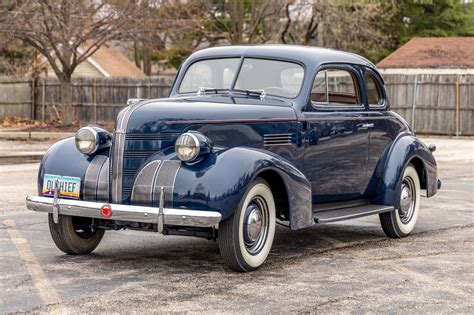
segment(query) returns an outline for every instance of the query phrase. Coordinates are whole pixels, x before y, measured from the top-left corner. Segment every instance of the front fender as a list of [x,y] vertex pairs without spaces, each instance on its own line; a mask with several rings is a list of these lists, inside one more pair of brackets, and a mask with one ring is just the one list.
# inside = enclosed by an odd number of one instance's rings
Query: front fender
[[411,134],[403,134],[393,142],[391,149],[388,151],[388,155],[384,167],[384,172],[380,180],[377,192],[377,196],[373,202],[378,204],[389,205],[393,205],[397,210],[400,206],[400,192],[403,173],[407,165],[416,159],[422,162],[424,179],[420,176],[420,180],[426,180],[425,185],[428,197],[433,196],[437,191],[437,165],[434,157],[424,143]]
[[194,165],[188,165],[184,163],[178,172],[175,180],[173,194],[173,207],[178,208],[188,208],[215,211],[219,211],[222,215],[222,219],[226,219],[232,215],[252,182],[260,173],[271,170],[277,173],[282,179],[288,195],[290,226],[293,230],[313,225],[311,198],[311,188],[310,184],[303,174],[290,163],[279,156],[268,151],[245,147],[236,147],[229,149],[225,149],[210,155],[204,160]]
[[[103,201],[108,201],[108,176],[108,165],[107,160],[109,152],[108,148],[100,150],[94,156],[88,156],[83,154],[76,149],[74,136],[57,142],[50,147],[43,157],[39,170],[37,186],[38,188],[38,195],[42,195],[43,182],[45,174],[77,177],[81,179],[80,199],[85,200],[95,201],[99,199]],[[97,187],[99,184],[99,175],[102,174],[103,181],[107,186],[102,189],[100,198],[97,198]]]

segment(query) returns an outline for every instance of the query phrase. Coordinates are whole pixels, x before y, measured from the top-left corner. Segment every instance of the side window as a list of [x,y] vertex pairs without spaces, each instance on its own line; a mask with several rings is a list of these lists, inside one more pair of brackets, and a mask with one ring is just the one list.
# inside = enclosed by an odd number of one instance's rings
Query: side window
[[311,101],[319,104],[320,103],[326,103],[328,102],[327,98],[326,71],[321,71],[317,73],[313,86],[311,94]]
[[364,75],[364,79],[365,83],[366,91],[367,96],[369,105],[372,105],[379,106],[383,105],[384,100],[382,95],[380,86],[379,85],[376,80],[371,73],[367,72]]
[[356,106],[360,105],[360,98],[355,77],[356,76],[349,71],[340,69],[329,69],[318,72],[316,76],[311,93],[311,100],[314,105],[319,106]]

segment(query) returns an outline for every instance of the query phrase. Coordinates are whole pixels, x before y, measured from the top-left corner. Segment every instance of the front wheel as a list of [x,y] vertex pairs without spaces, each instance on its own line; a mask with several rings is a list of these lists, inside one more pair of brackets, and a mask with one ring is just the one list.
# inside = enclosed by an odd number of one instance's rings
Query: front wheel
[[89,218],[79,217],[60,215],[58,223],[54,223],[52,214],[49,214],[48,219],[50,232],[54,242],[59,249],[67,254],[77,255],[88,254],[92,252],[98,245],[102,239],[105,230],[96,228],[93,224],[93,219]]
[[400,191],[400,209],[385,213],[379,215],[383,230],[387,236],[394,238],[400,238],[408,236],[414,228],[418,217],[420,205],[420,182],[417,171],[411,163],[404,170]]
[[261,178],[257,178],[251,185],[242,199],[238,207],[233,215],[220,223],[219,228],[219,246],[222,258],[228,267],[234,271],[245,272],[256,270],[264,263],[271,249],[275,232],[275,223],[276,219],[274,198],[267,182]]

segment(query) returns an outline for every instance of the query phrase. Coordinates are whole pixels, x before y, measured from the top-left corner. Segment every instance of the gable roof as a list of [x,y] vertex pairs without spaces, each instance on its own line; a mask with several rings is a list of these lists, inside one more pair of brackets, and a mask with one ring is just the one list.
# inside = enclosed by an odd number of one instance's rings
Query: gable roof
[[377,68],[445,68],[443,69],[452,68],[463,69],[474,68],[474,37],[417,37],[412,39],[377,64]]
[[120,52],[106,44],[104,44],[90,57],[86,60],[89,62],[100,72],[107,77],[138,77],[145,76],[142,70],[138,68],[135,64],[124,55]]

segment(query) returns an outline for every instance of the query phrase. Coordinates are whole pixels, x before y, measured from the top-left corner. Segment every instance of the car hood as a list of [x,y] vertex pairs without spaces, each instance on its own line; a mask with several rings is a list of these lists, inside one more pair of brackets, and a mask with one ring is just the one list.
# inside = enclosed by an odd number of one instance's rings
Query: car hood
[[[257,98],[220,96],[202,96],[200,97],[162,99],[145,101],[132,105],[126,108],[119,114],[117,124],[125,127],[127,133],[180,132],[188,126],[197,124],[248,123],[270,122],[273,121],[293,121],[297,118],[291,103],[276,99],[269,99],[261,100]],[[122,119],[127,119],[126,124],[119,124]]]

